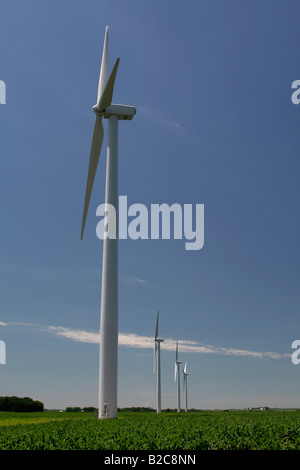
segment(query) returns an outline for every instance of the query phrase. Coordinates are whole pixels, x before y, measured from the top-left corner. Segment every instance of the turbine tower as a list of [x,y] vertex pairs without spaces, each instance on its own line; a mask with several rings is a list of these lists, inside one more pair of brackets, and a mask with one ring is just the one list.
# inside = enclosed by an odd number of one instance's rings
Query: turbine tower
[[185,392],[185,412],[189,411],[188,410],[187,390],[187,377],[189,374],[187,372],[187,363],[185,363],[185,366],[183,372],[183,392]]
[[164,339],[160,338],[158,338],[158,332],[159,316],[159,312],[158,310],[156,325],[154,343],[154,363],[153,372],[155,372],[155,364],[157,361],[157,413],[161,413],[161,380],[160,361],[160,343],[164,341]]
[[181,411],[180,404],[180,376],[179,372],[181,361],[178,361],[178,341],[177,339],[176,348],[175,369],[174,382],[177,378],[177,412],[179,412]]
[[[111,204],[115,209],[116,217],[116,225],[118,220],[118,120],[131,120],[136,113],[136,109],[132,106],[112,104],[112,99],[114,84],[119,63],[119,58],[117,59],[110,75],[108,65],[108,27],[106,27],[98,87],[97,102],[92,108],[96,115],[92,140],[84,206],[81,233],[82,240],[91,195],[103,140],[104,133],[102,118],[108,119],[108,129],[106,175],[105,205]],[[117,418],[117,383],[118,339],[118,238],[109,238],[104,232],[103,249],[102,282],[100,326],[100,354],[99,377],[99,397],[98,418]]]

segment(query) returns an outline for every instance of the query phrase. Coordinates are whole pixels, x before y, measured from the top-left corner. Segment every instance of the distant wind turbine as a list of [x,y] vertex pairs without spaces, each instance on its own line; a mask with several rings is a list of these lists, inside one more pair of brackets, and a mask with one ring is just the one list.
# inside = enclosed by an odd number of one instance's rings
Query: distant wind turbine
[[174,380],[175,382],[177,378],[177,412],[179,412],[181,411],[180,404],[180,373],[179,373],[181,361],[178,361],[178,339],[176,345],[176,349],[175,368]]
[[164,339],[158,337],[159,314],[159,311],[158,310],[157,316],[155,333],[154,344],[154,359],[153,372],[155,372],[155,366],[157,361],[157,413],[161,413],[161,380],[160,359],[160,343],[164,341]]
[[187,372],[187,363],[185,363],[185,366],[183,372],[183,392],[185,392],[185,412],[189,411],[188,410],[187,387],[187,377],[189,374]]
[[[136,113],[136,109],[132,106],[112,104],[112,99],[114,84],[119,63],[119,58],[117,59],[110,75],[108,65],[108,28],[106,26],[101,66],[98,87],[97,104],[92,108],[96,115],[92,140],[84,206],[81,233],[82,240],[94,181],[104,136],[102,118],[108,119],[108,132],[106,178],[105,204],[114,206],[116,214],[116,223],[118,219],[118,120],[131,120]],[[117,365],[118,343],[118,238],[104,237],[103,246],[102,285],[101,302],[100,333],[99,404],[98,418],[117,418]]]

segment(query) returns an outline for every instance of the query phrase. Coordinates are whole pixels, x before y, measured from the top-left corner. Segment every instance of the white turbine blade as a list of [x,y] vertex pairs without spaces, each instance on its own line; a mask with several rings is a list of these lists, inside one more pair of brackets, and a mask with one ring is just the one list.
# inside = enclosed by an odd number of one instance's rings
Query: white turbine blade
[[120,59],[118,58],[117,60],[106,84],[102,94],[97,104],[97,109],[100,111],[104,110],[106,107],[110,106],[112,99],[114,84],[118,67]]
[[83,236],[87,214],[94,181],[98,163],[102,145],[104,133],[102,121],[102,117],[97,115],[95,121],[92,141],[91,148],[89,166],[88,173],[86,190],[84,207],[82,223],[81,234],[81,240]]
[[185,364],[184,370],[184,374],[188,373],[187,372],[187,361]]
[[109,76],[108,52],[108,26],[106,26],[104,44],[103,49],[101,66],[100,71],[98,87],[97,102],[98,104],[102,95],[108,80]]
[[174,383],[176,381],[177,377],[177,364],[175,361],[175,366],[174,379]]
[[156,362],[156,358],[157,344],[155,340],[154,343],[154,351],[153,366],[153,373],[155,372]]
[[158,310],[157,317],[156,325],[155,334],[155,340],[158,336],[158,328],[159,316],[159,312]]

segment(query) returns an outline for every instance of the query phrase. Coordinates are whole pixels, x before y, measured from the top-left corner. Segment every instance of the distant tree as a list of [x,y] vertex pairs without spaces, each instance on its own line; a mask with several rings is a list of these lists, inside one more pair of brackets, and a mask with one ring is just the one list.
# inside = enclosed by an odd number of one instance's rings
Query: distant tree
[[154,409],[150,407],[126,407],[124,408],[118,408],[118,411],[129,412],[154,412]]
[[79,407],[66,407],[66,411],[69,412],[80,412],[81,410],[81,408]]
[[36,412],[44,410],[44,405],[42,402],[34,400],[28,397],[24,397],[22,398],[14,396],[4,396],[0,398],[0,411],[26,412]]

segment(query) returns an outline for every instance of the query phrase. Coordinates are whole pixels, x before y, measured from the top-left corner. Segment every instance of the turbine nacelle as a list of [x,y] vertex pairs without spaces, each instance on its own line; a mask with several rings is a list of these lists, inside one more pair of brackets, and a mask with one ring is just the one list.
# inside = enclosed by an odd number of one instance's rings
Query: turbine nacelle
[[95,113],[96,114],[107,119],[112,115],[116,115],[117,116],[119,120],[132,120],[134,116],[136,113],[136,108],[132,106],[128,105],[115,104],[111,104],[102,110],[100,112],[97,105],[94,105],[92,109]]

